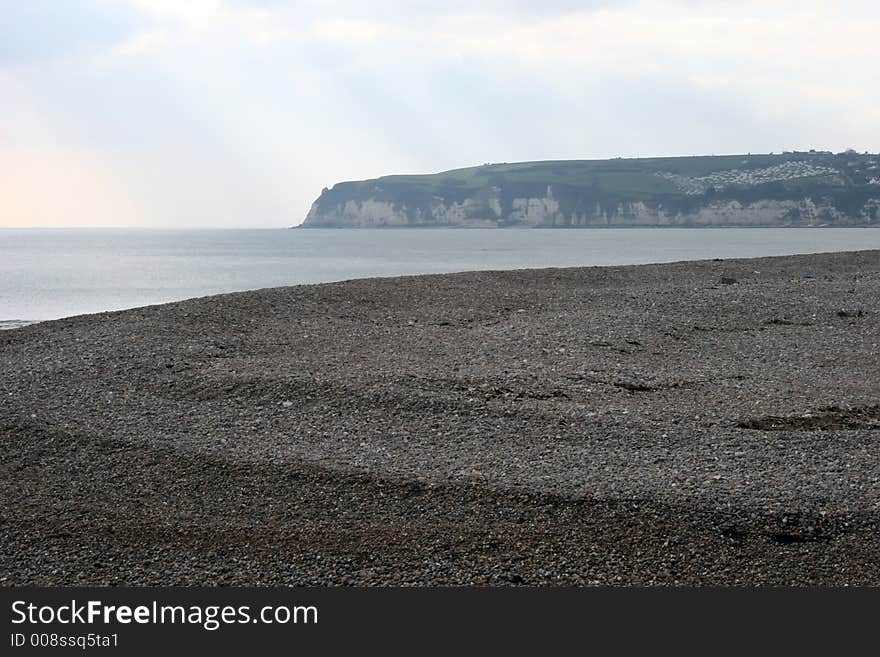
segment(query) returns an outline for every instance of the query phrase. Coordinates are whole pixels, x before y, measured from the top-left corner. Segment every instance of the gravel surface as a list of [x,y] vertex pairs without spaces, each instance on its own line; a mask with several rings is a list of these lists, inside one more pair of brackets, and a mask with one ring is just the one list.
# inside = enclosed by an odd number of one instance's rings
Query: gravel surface
[[3,584],[247,584],[533,584],[880,584],[880,251],[607,268],[526,270],[366,280],[262,290],[36,324],[0,333],[0,579]]

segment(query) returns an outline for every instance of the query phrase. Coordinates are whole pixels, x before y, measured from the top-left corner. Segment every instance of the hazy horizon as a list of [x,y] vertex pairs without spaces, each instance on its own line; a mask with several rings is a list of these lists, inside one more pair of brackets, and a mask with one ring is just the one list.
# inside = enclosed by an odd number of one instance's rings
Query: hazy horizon
[[875,63],[880,60],[880,7],[870,2],[601,1],[551,0],[536,6],[521,0],[492,0],[475,9],[465,2],[374,3],[262,0],[88,0],[78,3],[0,1],[0,227],[274,228],[299,224],[322,188],[338,182],[398,173],[428,173],[495,162],[780,152],[784,150],[880,151],[880,86]]

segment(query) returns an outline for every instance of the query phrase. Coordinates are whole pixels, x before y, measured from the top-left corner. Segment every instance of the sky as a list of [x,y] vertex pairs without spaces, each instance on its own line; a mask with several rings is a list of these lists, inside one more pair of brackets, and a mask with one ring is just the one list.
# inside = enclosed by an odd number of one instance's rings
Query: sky
[[144,226],[149,227],[279,227],[299,224],[322,189],[338,182],[395,173],[427,173],[490,162],[760,152],[810,149],[880,151],[880,2],[848,0],[557,0],[409,1],[370,0],[0,0],[0,227]]

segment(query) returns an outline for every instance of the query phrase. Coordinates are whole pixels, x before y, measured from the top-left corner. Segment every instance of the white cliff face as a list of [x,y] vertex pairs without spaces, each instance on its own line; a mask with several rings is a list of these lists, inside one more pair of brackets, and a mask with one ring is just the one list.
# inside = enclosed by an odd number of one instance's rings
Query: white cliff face
[[687,220],[693,223],[701,225],[752,225],[756,226],[767,225],[782,225],[792,222],[790,213],[800,205],[796,202],[766,200],[744,205],[736,201],[721,203],[716,203],[700,209],[692,215],[687,216]]
[[407,226],[410,222],[405,213],[398,210],[390,203],[370,200],[360,202],[349,200],[343,204],[335,206],[330,212],[319,210],[317,200],[313,205],[303,225],[315,226],[366,228],[384,226]]
[[518,198],[513,200],[512,205],[511,220],[534,226],[541,225],[563,225],[565,217],[559,208],[558,202],[553,197],[544,197],[540,198]]
[[502,212],[497,197],[488,201],[468,198],[464,202],[446,204],[438,202],[432,206],[429,213],[419,208],[411,209],[405,205],[373,200],[359,201],[350,200],[341,205],[337,205],[330,211],[319,211],[317,201],[312,207],[303,225],[314,227],[342,227],[371,228],[384,227],[443,226],[495,227]]
[[871,198],[866,203],[861,212],[861,219],[866,223],[874,223],[880,225],[880,198]]
[[832,206],[817,204],[809,197],[798,201],[762,200],[747,204],[734,201],[720,201],[701,206],[687,213],[669,211],[661,205],[653,206],[640,201],[619,204],[612,213],[602,209],[598,204],[587,213],[566,215],[549,187],[546,196],[513,199],[509,213],[504,217],[497,189],[457,203],[445,203],[439,198],[429,209],[417,208],[372,199],[361,201],[350,200],[327,209],[319,209],[319,201],[314,204],[303,225],[309,227],[341,227],[364,228],[429,226],[480,227],[496,227],[500,225],[518,225],[534,227],[571,226],[598,227],[674,226],[807,226],[861,224],[880,224],[880,199],[870,199],[857,217],[848,217]]

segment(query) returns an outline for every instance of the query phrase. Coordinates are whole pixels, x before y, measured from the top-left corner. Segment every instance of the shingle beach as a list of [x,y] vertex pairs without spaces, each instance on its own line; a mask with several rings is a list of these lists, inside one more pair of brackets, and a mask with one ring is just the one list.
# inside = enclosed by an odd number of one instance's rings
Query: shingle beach
[[0,332],[0,579],[3,585],[509,585],[880,585],[880,251],[604,268],[525,270],[362,280],[261,290],[41,323]]

